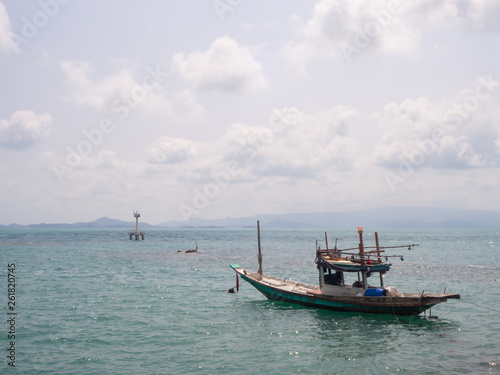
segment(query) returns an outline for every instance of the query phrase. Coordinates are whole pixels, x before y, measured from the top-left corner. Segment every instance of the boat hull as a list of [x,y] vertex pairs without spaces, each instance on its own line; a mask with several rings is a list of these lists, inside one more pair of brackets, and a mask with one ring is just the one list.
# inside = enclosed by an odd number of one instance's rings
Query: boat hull
[[300,288],[300,291],[289,290],[292,284],[283,282],[282,286],[275,286],[271,285],[270,281],[275,282],[276,278],[263,277],[263,281],[259,280],[255,273],[250,273],[240,268],[233,268],[239,276],[249,283],[270,300],[279,301],[298,304],[310,307],[337,311],[400,315],[418,315],[439,303],[444,302],[449,298],[458,298],[453,295],[448,295],[442,294],[434,295],[430,294],[426,295],[415,294],[410,296],[400,297],[368,297],[346,296],[333,296],[323,295],[318,291],[311,288]]

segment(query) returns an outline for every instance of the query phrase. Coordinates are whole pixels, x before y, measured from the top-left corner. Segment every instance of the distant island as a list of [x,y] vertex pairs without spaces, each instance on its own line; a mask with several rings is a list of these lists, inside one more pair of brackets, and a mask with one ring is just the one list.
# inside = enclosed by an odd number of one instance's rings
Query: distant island
[[[9,228],[13,229],[20,228],[18,229],[27,228],[56,228],[67,228],[71,229],[72,228],[76,229],[81,228],[110,228],[108,229],[116,228],[120,228],[135,229],[135,221],[126,222],[116,219],[112,219],[107,217],[103,217],[96,220],[90,222],[64,223],[50,223],[32,224],[26,225],[16,224],[4,225],[0,225],[0,228]],[[141,228],[152,228],[156,226],[141,222],[140,224]]]
[[335,228],[348,229],[359,225],[384,229],[423,228],[427,229],[436,228],[487,228],[491,229],[500,228],[500,211],[488,210],[477,210],[449,209],[429,207],[384,207],[380,208],[349,211],[278,214],[265,214],[248,217],[215,219],[208,220],[200,219],[192,219],[187,222],[169,221],[158,225],[162,227],[181,227],[185,226],[200,227],[210,226],[231,227],[256,227],[256,221],[260,220],[261,225],[267,228]]
[[[255,221],[259,220],[262,226],[268,228],[338,228],[347,229],[360,225],[384,229],[425,228],[471,228],[500,229],[500,211],[488,210],[476,210],[448,209],[428,207],[387,207],[383,208],[350,211],[277,214],[265,214],[239,218],[201,219],[194,218],[186,222],[171,221],[153,225],[144,222],[140,222],[141,229],[156,228],[250,228],[257,226]],[[0,225],[0,229],[5,228],[13,229],[32,228],[110,228],[135,228],[135,222],[131,221],[127,222],[107,217],[103,217],[91,222],[63,223],[47,223],[24,225],[16,224]]]

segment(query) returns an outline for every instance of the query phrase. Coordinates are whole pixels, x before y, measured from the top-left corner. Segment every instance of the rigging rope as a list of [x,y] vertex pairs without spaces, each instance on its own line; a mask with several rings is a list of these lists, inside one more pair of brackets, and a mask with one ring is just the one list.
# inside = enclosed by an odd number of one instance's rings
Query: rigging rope
[[497,312],[499,312],[500,314],[500,310],[495,309],[488,307],[480,305],[467,301],[460,299],[459,300],[459,301],[473,305],[479,307],[491,310]]
[[[228,292],[229,293],[237,293],[234,290],[238,287],[236,286],[234,287],[229,289]],[[240,286],[246,282],[247,282],[247,281],[243,279],[240,283],[239,281],[239,286]]]

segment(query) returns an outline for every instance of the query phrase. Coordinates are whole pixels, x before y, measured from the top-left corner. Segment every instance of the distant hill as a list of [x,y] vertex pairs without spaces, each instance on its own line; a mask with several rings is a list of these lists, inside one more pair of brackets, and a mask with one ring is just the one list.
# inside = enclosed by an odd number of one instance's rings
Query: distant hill
[[[373,227],[389,229],[424,228],[479,228],[500,229],[500,211],[486,210],[473,210],[447,209],[427,207],[387,207],[383,208],[336,212],[297,213],[283,214],[265,214],[246,217],[234,218],[230,217],[217,219],[191,219],[186,222],[170,221],[156,225],[140,222],[140,229],[149,228],[248,228],[256,227],[257,219],[265,228],[339,228],[346,229],[358,226]],[[0,228],[14,229],[19,228],[118,228],[135,229],[135,221],[127,222],[107,217],[103,217],[91,222],[80,222],[71,224],[63,223],[49,223],[22,225],[18,224],[0,225]]]
[[[48,223],[34,224],[24,225],[16,224],[4,225],[0,225],[0,228],[18,229],[27,228],[71,228],[75,229],[80,228],[120,228],[135,229],[136,221],[127,222],[116,219],[112,219],[107,217],[103,217],[91,222],[79,222],[70,224],[66,223]],[[146,228],[156,227],[147,223],[141,222],[139,224],[141,229]]]
[[387,207],[385,208],[369,209],[352,211],[279,214],[275,215],[267,214],[238,218],[227,218],[207,220],[203,219],[191,219],[187,222],[170,221],[157,225],[165,227],[204,227],[209,226],[232,227],[255,227],[258,219],[263,226],[270,228],[351,228],[359,225],[384,228],[500,228],[500,211],[486,210],[473,210],[447,209],[427,207]]

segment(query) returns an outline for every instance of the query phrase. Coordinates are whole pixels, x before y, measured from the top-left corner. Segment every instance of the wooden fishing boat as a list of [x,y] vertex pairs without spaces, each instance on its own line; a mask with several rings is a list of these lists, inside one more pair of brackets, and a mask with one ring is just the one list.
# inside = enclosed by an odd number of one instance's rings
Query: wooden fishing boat
[[[403,247],[411,249],[419,244],[384,247],[379,246],[377,233],[375,233],[376,247],[365,247],[363,243],[363,227],[358,227],[359,238],[360,242],[358,248],[344,249],[338,249],[336,243],[334,249],[329,249],[326,233],[325,238],[326,248],[322,249],[316,244],[316,257],[315,262],[319,271],[319,286],[288,280],[266,275],[262,271],[262,256],[260,246],[260,227],[257,221],[259,250],[259,269],[256,273],[245,269],[235,264],[229,266],[236,272],[236,290],[239,290],[239,277],[248,282],[269,299],[299,304],[311,307],[342,311],[385,314],[402,315],[417,315],[449,299],[460,299],[460,294],[440,293],[403,293],[393,286],[384,286],[383,274],[390,270],[391,264],[387,262],[390,257],[403,257],[399,255],[385,255],[385,249]],[[368,283],[368,278],[379,273],[379,285],[373,286]],[[346,283],[345,276],[356,274],[358,279],[351,283]],[[234,293],[234,288],[229,290]]]

